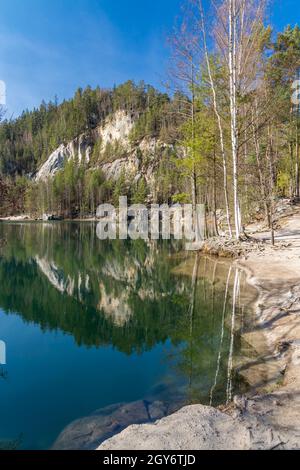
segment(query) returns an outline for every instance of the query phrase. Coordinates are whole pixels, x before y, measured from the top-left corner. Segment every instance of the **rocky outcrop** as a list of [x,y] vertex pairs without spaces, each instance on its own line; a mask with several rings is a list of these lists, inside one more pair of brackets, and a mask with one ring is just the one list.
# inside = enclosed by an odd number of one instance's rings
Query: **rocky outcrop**
[[[124,173],[130,182],[137,181],[143,177],[150,187],[154,188],[154,174],[159,164],[160,159],[166,151],[172,150],[172,146],[154,138],[145,138],[138,142],[133,143],[130,139],[130,135],[135,123],[135,117],[123,111],[117,111],[116,113],[107,118],[105,122],[91,133],[82,135],[67,144],[62,144],[51,154],[47,160],[41,167],[35,176],[35,181],[45,181],[53,176],[64,167],[65,163],[71,159],[86,163],[88,167],[100,167],[106,179],[116,180]],[[96,143],[98,147],[97,163],[91,164],[91,157]],[[112,154],[107,157],[107,150],[109,147]]]
[[110,162],[104,163],[101,166],[103,172],[107,179],[117,180],[123,173],[130,179],[132,178],[137,181],[143,177],[150,187],[154,187],[155,171],[157,170],[161,158],[166,151],[171,150],[173,147],[157,139],[151,138],[144,138],[140,143],[129,146],[129,150],[124,157],[116,159]]
[[92,134],[83,134],[67,144],[61,144],[49,157],[36,174],[35,181],[45,181],[49,178],[53,177],[56,173],[64,167],[65,163],[71,159],[78,159],[79,164],[83,162],[89,164],[94,145],[99,139],[101,143],[101,151],[104,152],[108,144],[112,144],[117,142],[128,151],[130,147],[129,136],[134,124],[134,119],[123,111],[119,111],[107,119],[103,125],[98,127]]
[[66,161],[77,158],[79,162],[86,161],[87,163],[90,161],[90,157],[92,150],[92,141],[88,136],[82,135],[81,136],[67,144],[62,144],[49,156],[48,160],[44,163],[35,176],[35,181],[45,181],[49,178],[53,177],[56,173],[64,167]]
[[128,150],[130,149],[129,137],[134,125],[135,120],[133,116],[128,114],[123,111],[118,111],[110,117],[108,117],[103,126],[99,126],[96,133],[101,140],[103,150],[105,149],[106,145],[115,142],[120,142],[118,143]]
[[124,450],[156,450],[163,451],[173,449],[177,451],[198,450],[269,450],[274,449],[282,445],[281,437],[268,426],[258,420],[255,416],[239,417],[229,415],[211,407],[199,405],[192,405],[183,408],[179,411],[154,423],[133,425],[103,443],[98,450],[107,451]]
[[120,432],[131,424],[148,423],[164,417],[178,409],[181,403],[172,404],[158,400],[152,401],[144,400],[140,400],[135,402],[114,404],[96,411],[90,416],[75,421],[68,425],[61,433],[53,445],[53,450],[93,450],[97,447],[104,441],[115,434]]

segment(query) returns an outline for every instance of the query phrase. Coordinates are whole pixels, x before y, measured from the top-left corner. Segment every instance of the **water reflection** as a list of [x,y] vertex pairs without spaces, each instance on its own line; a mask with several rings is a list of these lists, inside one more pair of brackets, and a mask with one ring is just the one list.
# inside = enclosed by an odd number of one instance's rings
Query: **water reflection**
[[[102,387],[97,404],[90,411],[118,400],[123,401],[133,400],[154,393],[155,387],[160,398],[168,399],[176,393],[186,397],[187,402],[200,402],[214,405],[228,401],[241,385],[235,373],[235,360],[244,353],[238,332],[243,328],[244,310],[249,300],[244,289],[243,274],[228,263],[182,252],[179,242],[109,241],[98,241],[94,224],[66,223],[38,224],[0,224],[0,307],[6,315],[16,314],[23,320],[22,333],[32,325],[38,325],[41,333],[63,332],[74,338],[76,345],[63,344],[62,350],[66,356],[71,354],[78,359],[77,347],[97,349],[97,361],[102,361],[106,348],[111,348],[109,376],[105,376],[108,391],[103,391],[103,376],[95,373],[93,361],[87,364],[85,389]],[[140,366],[145,360],[145,371],[134,372],[144,388],[134,381],[125,385],[121,384],[118,393],[113,388],[121,373],[115,362],[113,351],[125,353],[128,359],[123,371],[129,377],[135,365],[135,355],[140,356]],[[67,416],[59,417],[58,421],[67,423],[79,416],[77,400],[84,400],[83,390],[72,390],[74,405]],[[65,383],[71,380],[67,362],[62,355],[60,368],[65,371]],[[33,353],[32,374],[42,374],[38,360]],[[49,392],[64,383],[56,384],[54,376],[47,376]],[[24,367],[24,359],[20,355],[17,366]],[[30,388],[36,387],[36,381],[29,379]],[[36,412],[34,403],[28,402],[32,412]],[[61,430],[56,423],[51,433]],[[31,445],[38,447],[45,444],[35,444],[33,435]],[[15,428],[15,436],[25,430]],[[64,413],[62,404],[57,413]],[[43,361],[51,360],[45,353]],[[13,390],[17,398],[19,390]]]

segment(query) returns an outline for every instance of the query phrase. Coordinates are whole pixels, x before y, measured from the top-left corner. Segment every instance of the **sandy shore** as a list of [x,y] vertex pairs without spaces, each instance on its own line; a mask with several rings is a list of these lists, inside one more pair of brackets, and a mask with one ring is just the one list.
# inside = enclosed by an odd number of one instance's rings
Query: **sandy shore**
[[[228,407],[218,410],[200,405],[188,406],[176,413],[153,424],[134,425],[100,445],[99,450],[166,450],[225,449],[300,449],[300,212],[298,208],[282,220],[281,227],[276,234],[278,245],[273,248],[268,243],[263,251],[252,252],[234,263],[246,271],[248,282],[259,292],[255,306],[255,319],[251,331],[245,334],[244,338],[257,352],[256,360],[249,360],[240,366],[240,372],[251,385],[252,395],[236,397]],[[257,238],[268,239],[268,233],[259,233]]]
[[[35,217],[35,218],[29,215],[17,215],[19,216],[14,216],[0,217],[0,222],[45,222],[43,223],[51,222],[52,220],[43,220],[43,218],[39,217]],[[69,218],[61,219],[57,219],[53,220],[54,221],[72,222],[97,222],[98,220],[97,218],[93,217],[87,217],[85,218],[81,218],[67,219]]]

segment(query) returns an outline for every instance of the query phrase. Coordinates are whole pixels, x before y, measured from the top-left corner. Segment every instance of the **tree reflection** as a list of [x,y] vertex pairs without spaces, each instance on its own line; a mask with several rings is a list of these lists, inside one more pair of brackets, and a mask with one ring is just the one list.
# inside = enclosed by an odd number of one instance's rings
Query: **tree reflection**
[[195,254],[182,255],[179,242],[109,241],[104,242],[97,239],[94,225],[82,223],[56,223],[50,224],[0,224],[0,238],[7,240],[0,248],[0,306],[6,314],[17,313],[27,322],[37,323],[43,331],[59,330],[73,335],[78,345],[97,346],[110,345],[127,354],[142,353],[168,341],[172,346],[172,353],[167,359],[181,377],[188,392],[189,401],[199,401],[216,404],[224,397],[224,386],[227,382],[227,394],[231,394],[234,386],[233,367],[233,356],[239,345],[235,330],[235,317],[240,313],[237,304],[239,280],[237,276],[232,287],[232,266]]

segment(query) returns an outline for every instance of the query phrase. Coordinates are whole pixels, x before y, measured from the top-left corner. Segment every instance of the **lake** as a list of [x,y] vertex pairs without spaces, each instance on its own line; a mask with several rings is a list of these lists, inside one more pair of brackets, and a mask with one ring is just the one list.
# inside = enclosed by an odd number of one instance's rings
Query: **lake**
[[108,405],[131,402],[149,397],[162,400],[184,399],[188,403],[199,403],[217,405],[225,403],[246,386],[235,372],[235,366],[248,348],[241,340],[241,331],[246,328],[249,303],[244,275],[227,262],[200,256],[194,253],[185,253],[179,241],[100,241],[96,236],[96,226],[92,223],[0,223],[0,338],[6,345],[6,364],[0,367],[0,441],[2,447],[13,446],[23,449],[49,449],[61,431],[70,423]]

